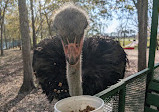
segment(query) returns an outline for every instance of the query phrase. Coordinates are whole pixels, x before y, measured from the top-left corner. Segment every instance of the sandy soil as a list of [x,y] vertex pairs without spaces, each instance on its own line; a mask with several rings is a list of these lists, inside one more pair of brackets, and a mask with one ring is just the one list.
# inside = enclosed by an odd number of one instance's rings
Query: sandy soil
[[[5,56],[1,57],[0,58],[0,112],[49,112],[47,111],[51,112],[51,111],[53,108],[53,106],[56,101],[54,101],[50,104],[47,100],[45,96],[40,89],[33,90],[30,94],[26,94],[20,95],[18,93],[20,87],[22,83],[23,78],[22,63],[22,58],[21,51],[17,49],[12,49],[10,50],[5,50],[4,52]],[[125,50],[126,54],[127,53],[129,61],[129,65],[127,66],[126,73],[126,77],[131,75],[137,72],[137,68],[136,70],[137,64],[137,50]],[[156,62],[159,62],[159,56],[157,57],[156,58]],[[157,55],[159,52],[159,51],[157,51]]]

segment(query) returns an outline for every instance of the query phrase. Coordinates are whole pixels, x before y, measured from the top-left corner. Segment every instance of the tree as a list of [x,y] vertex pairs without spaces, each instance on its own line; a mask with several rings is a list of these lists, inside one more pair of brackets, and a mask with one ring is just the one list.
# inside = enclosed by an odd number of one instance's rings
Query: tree
[[30,49],[31,48],[30,43],[29,28],[28,13],[26,5],[26,0],[18,0],[19,13],[20,25],[20,29],[22,41],[22,49],[23,65],[23,75],[24,75],[23,79],[23,83],[19,91],[20,93],[27,92],[31,91],[34,87],[35,88],[33,81],[32,70],[31,58]]
[[40,27],[41,33],[40,31],[41,39],[43,38],[43,34],[42,29],[43,31],[42,25],[42,21],[43,23],[42,18],[42,13],[41,11],[42,9],[41,10],[42,6],[40,0],[39,3],[40,11],[39,9],[40,17]]
[[147,41],[147,30],[148,22],[147,24],[148,18],[148,0],[137,0],[137,2],[134,1],[136,0],[133,0],[134,3],[137,9],[138,19],[138,38],[139,42],[138,47],[138,71],[140,71],[146,68],[146,57]]
[[103,31],[102,33],[102,28],[107,26],[110,23],[107,21],[106,20],[112,19],[112,12],[110,8],[111,6],[112,8],[114,4],[111,4],[112,1],[104,0],[87,0],[83,1],[79,0],[79,2],[80,6],[84,8],[87,12],[90,18],[91,23],[90,24],[90,28],[87,33],[86,35],[93,35],[98,34],[102,35]]
[[[20,37],[20,33],[19,29],[20,31],[19,26],[20,26],[19,23],[19,18],[16,17],[19,16],[18,6],[18,2],[13,2],[11,6],[11,4],[8,5],[7,12],[5,15],[5,32],[4,34],[6,35],[4,35],[6,39],[7,42],[11,42],[11,39],[12,41],[14,37],[15,41],[18,41],[19,44],[21,40]],[[10,43],[8,47],[10,47],[11,44]]]
[[4,34],[5,42],[6,50],[8,48],[7,44],[6,31],[6,26],[4,24]]
[[31,11],[32,21],[32,32],[33,44],[33,48],[35,48],[36,44],[36,37],[35,31],[35,27],[34,23],[35,25],[34,15],[33,4],[33,0],[30,0]]
[[[125,18],[130,20],[131,21],[135,20],[135,23],[139,24],[137,25],[138,29],[138,37],[139,41],[138,46],[138,71],[140,71],[144,69],[144,67],[145,69],[147,64],[146,57],[147,41],[147,31],[148,23],[147,23],[148,21],[148,0],[116,0],[116,4],[117,4],[116,6],[118,10],[117,11],[120,9],[121,10],[120,15],[121,15],[120,18],[121,19]],[[136,13],[137,15],[137,20],[136,17]],[[150,5],[149,7],[151,6],[151,2]],[[151,0],[149,1],[150,3],[151,1]],[[122,16],[121,14],[122,11]],[[134,18],[133,16],[134,14]]]
[[[2,38],[1,36],[1,55],[3,55],[3,47],[2,42],[3,44]],[[1,25],[1,21],[2,15],[1,17],[2,10],[0,6],[0,23]],[[3,1],[0,1],[0,5],[1,3]],[[2,30],[1,26],[0,24],[0,27]]]
[[[5,14],[9,0],[5,1],[4,0],[5,6],[3,7],[3,11],[0,7],[0,15],[2,16],[0,16],[1,30],[1,56],[3,56],[3,32],[4,22]],[[1,4],[2,2],[3,1],[0,2]]]
[[138,23],[139,33],[139,37],[138,52],[138,71],[140,71],[146,68],[146,57],[147,41],[147,22],[148,16],[147,18],[148,8],[148,0],[138,0],[138,19],[139,25]]
[[123,46],[125,46],[125,42],[126,34],[130,33],[127,31],[129,30],[124,30],[120,33],[124,34],[123,41]]

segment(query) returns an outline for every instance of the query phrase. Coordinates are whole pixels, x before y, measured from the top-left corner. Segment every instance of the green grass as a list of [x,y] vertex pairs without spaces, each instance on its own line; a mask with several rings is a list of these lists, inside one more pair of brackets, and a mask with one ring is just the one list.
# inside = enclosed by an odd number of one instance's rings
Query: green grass
[[[123,44],[124,40],[122,39],[119,40],[120,43],[122,47],[124,47],[129,44],[135,39],[133,38],[126,38],[125,41],[125,46],[123,46]],[[151,46],[150,45],[150,38],[148,38],[147,41],[147,47]],[[138,48],[138,46],[135,46],[135,48]],[[117,40],[116,38],[115,40]]]
[[121,46],[124,47],[132,42],[133,41],[127,41],[125,40],[125,46],[123,46],[123,43],[124,41],[120,41]]

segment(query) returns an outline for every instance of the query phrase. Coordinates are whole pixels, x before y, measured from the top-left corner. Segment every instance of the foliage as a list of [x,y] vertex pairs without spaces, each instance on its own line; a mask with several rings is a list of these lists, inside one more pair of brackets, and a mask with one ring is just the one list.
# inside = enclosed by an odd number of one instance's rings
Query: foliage
[[[4,24],[6,31],[6,38],[13,37],[11,38],[15,38],[19,37],[16,35],[19,35],[19,22],[17,16],[18,18],[18,11],[17,7],[16,2],[15,0],[8,0],[8,3],[7,0],[2,0],[1,7],[2,7],[2,11],[1,16],[3,17],[4,15]],[[4,11],[5,5],[7,2],[7,6],[6,8],[4,13]],[[4,14],[5,12],[5,16]],[[2,23],[2,20],[1,21]]]
[[16,7],[13,11],[13,8],[12,11],[9,12],[8,10],[8,14],[7,12],[5,22],[6,30],[6,36],[9,40],[9,38],[19,39],[20,35],[19,26],[19,18],[16,17],[18,16],[19,17],[18,9]]
[[[114,29],[114,31],[125,30],[133,30],[137,31],[137,23],[138,25],[137,18],[137,10],[133,1],[137,2],[134,0],[109,0],[111,1],[103,0],[72,0],[75,4],[80,6],[84,8],[89,15],[90,23],[89,29],[87,35],[101,34],[104,35],[103,31],[104,32],[105,28],[109,26],[109,20],[111,20],[114,18],[118,18],[122,26],[122,30],[120,25],[118,28],[119,29]],[[34,4],[33,8],[34,12],[35,24],[35,33],[37,38],[37,42],[38,42],[42,39],[56,34],[51,30],[52,18],[53,17],[57,9],[61,6],[66,2],[68,2],[71,0],[44,0],[46,1],[33,0]],[[6,37],[7,39],[12,38],[18,39],[20,38],[19,27],[19,21],[18,16],[19,18],[18,11],[17,0],[9,0],[8,9],[7,7],[5,21],[6,33]],[[33,33],[31,29],[31,17],[30,0],[27,0],[27,4],[28,10],[29,15],[30,35]],[[7,0],[2,0],[2,2],[1,6],[5,7],[4,6],[4,1],[6,1]],[[151,8],[151,5],[148,6]]]

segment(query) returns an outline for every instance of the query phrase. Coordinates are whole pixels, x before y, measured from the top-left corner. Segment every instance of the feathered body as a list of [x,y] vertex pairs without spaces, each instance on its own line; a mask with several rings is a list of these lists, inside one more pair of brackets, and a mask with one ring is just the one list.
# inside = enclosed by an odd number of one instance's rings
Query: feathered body
[[[83,94],[86,95],[92,95],[96,94],[101,91],[114,84],[117,83],[118,80],[123,78],[124,76],[126,64],[127,61],[126,54],[120,45],[116,42],[110,39],[106,39],[98,37],[94,37],[89,38],[85,38],[82,50],[82,80]],[[54,38],[48,38],[43,40],[39,43],[34,51],[33,58],[33,69],[37,78],[38,78],[40,84],[43,90],[43,91],[51,102],[53,100],[53,98],[62,99],[69,96],[69,91],[67,79],[66,74],[66,61],[64,51],[61,42],[60,38],[56,37],[52,37]]]

